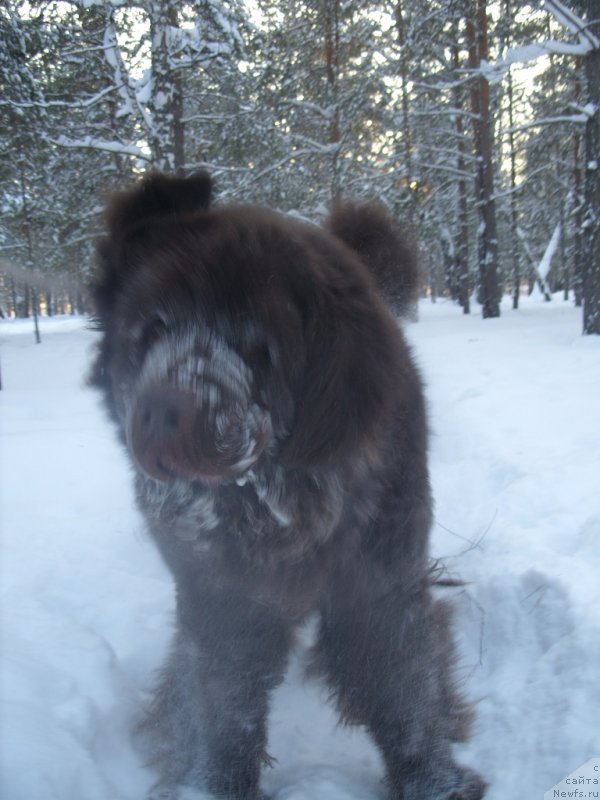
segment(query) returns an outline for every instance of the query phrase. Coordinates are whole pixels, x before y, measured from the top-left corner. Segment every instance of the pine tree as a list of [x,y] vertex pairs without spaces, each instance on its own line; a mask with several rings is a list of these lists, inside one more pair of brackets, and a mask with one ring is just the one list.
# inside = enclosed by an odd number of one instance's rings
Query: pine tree
[[585,130],[585,196],[586,206],[584,222],[585,239],[587,244],[583,272],[583,329],[585,334],[600,334],[600,17],[598,13],[597,3],[592,0],[579,0],[585,23],[584,34],[591,47],[583,59],[586,79],[586,108],[587,120]]
[[471,91],[471,105],[477,166],[476,189],[477,202],[480,218],[478,232],[479,294],[484,318],[500,316],[500,292],[498,282],[498,240],[494,191],[493,146],[493,125],[491,114],[489,83],[482,71],[483,64],[488,61],[488,24],[486,0],[474,0],[466,24],[467,38],[469,53],[469,67],[474,75]]

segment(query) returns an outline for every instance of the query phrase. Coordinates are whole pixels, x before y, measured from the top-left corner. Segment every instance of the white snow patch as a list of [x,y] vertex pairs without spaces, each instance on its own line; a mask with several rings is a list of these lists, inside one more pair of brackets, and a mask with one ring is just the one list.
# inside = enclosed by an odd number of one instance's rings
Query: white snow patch
[[545,279],[550,271],[552,260],[555,254],[559,244],[561,235],[561,225],[559,222],[555,227],[555,228],[542,258],[538,266],[538,273],[541,278]]

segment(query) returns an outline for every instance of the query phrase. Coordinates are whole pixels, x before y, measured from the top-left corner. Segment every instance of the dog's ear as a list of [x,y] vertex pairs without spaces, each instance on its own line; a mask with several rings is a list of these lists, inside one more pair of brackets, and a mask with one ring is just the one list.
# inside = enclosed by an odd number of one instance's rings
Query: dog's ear
[[129,190],[117,192],[108,198],[105,213],[108,235],[99,239],[96,247],[97,273],[90,289],[98,325],[103,326],[111,310],[120,282],[130,269],[128,253],[133,243],[150,239],[158,219],[172,219],[180,215],[209,209],[213,187],[212,180],[207,172],[201,171],[187,178],[171,176],[156,172],[151,173]]
[[105,216],[110,235],[115,236],[134,225],[162,217],[167,217],[208,209],[211,201],[213,185],[210,175],[203,170],[187,178],[167,175],[155,172],[150,174],[131,190],[114,194],[107,203]]
[[326,227],[358,254],[375,279],[381,293],[393,312],[400,315],[412,315],[415,311],[421,275],[416,255],[416,248],[400,230],[385,207],[380,203],[373,201],[361,204],[337,201],[333,206],[326,222]]
[[408,358],[403,341],[394,320],[385,307],[374,287],[348,254],[351,260],[347,270],[336,283],[318,287],[316,297],[311,301],[307,326],[307,352],[303,383],[297,400],[295,422],[282,455],[287,465],[308,467],[329,466],[343,462],[354,455],[373,456],[379,451],[400,391],[403,359]]

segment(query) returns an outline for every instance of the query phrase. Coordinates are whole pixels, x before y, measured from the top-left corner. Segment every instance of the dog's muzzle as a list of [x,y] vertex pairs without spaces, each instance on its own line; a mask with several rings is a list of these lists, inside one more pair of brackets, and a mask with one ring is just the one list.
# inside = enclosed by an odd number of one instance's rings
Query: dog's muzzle
[[177,337],[157,344],[148,354],[133,401],[127,413],[127,443],[141,470],[156,480],[167,481],[177,477],[217,484],[229,478],[242,475],[254,465],[267,445],[272,435],[270,414],[254,402],[251,389],[251,371],[238,355],[223,343],[213,339],[200,343]]

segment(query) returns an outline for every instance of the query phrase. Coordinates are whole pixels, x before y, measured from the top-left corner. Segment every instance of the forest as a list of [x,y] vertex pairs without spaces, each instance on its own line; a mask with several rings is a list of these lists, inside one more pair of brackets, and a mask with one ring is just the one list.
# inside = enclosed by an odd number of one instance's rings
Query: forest
[[93,269],[95,241],[101,231],[104,196],[152,168],[186,174],[206,167],[216,178],[219,201],[256,201],[317,222],[334,199],[375,197],[387,204],[420,254],[423,295],[451,297],[467,313],[498,317],[502,295],[509,294],[516,310],[524,293],[540,290],[549,302],[557,291],[582,308],[582,332],[600,335],[600,6],[597,0],[381,0],[194,0],[4,0],[0,16],[0,314],[19,317],[87,312],[86,285]]

